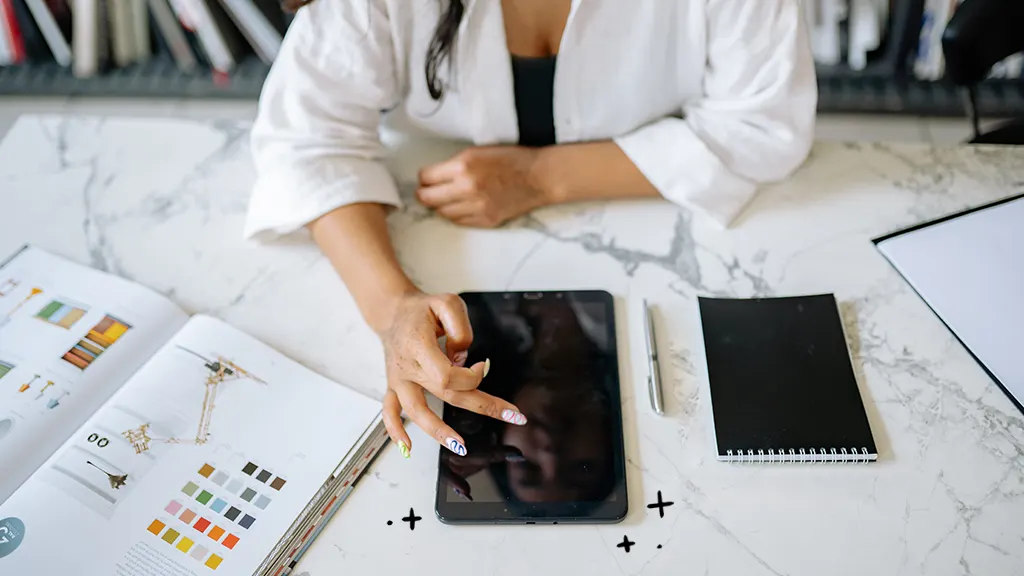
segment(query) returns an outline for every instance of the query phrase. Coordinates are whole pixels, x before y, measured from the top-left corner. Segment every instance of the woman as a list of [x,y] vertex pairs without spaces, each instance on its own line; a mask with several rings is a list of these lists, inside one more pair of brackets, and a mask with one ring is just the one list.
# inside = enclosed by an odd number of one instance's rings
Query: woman
[[[306,226],[348,287],[367,322],[383,340],[389,386],[384,398],[384,417],[390,435],[407,457],[412,444],[399,419],[402,409],[426,433],[458,455],[466,455],[465,441],[426,407],[425,390],[456,406],[519,425],[527,420],[515,405],[476,390],[490,364],[464,366],[472,335],[464,304],[456,296],[422,294],[400,269],[388,236],[385,215],[400,202],[395,182],[384,167],[378,130],[383,119],[434,135],[474,144],[449,160],[421,168],[416,198],[444,218],[466,226],[492,227],[546,205],[592,199],[663,197],[727,225],[753,196],[759,184],[784,178],[806,158],[812,139],[816,97],[814,70],[797,0],[291,0],[301,5],[264,87],[251,142],[258,173],[247,226],[248,236],[285,234]],[[436,343],[445,335],[445,351]]]

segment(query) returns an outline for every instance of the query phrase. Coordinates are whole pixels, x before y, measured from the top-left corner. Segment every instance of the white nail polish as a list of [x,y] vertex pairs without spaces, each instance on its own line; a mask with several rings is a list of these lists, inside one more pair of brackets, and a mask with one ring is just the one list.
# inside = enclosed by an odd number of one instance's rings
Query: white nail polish
[[450,437],[445,440],[445,446],[452,452],[459,456],[466,456],[466,449],[464,445],[456,439]]
[[526,424],[526,419],[524,415],[516,411],[509,409],[504,409],[501,414],[501,419],[506,422],[517,425],[522,425]]
[[483,377],[487,376],[489,372],[491,364],[490,358],[486,358],[488,359],[485,359],[483,373]]

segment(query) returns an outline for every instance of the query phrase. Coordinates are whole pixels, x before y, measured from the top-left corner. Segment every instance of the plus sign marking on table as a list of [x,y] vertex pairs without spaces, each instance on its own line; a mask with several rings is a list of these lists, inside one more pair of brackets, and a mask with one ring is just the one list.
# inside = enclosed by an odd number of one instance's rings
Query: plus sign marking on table
[[635,545],[635,542],[630,541],[624,534],[622,542],[618,543],[615,547],[623,548],[627,554],[630,552],[630,547]]
[[658,502],[646,505],[648,509],[652,509],[657,508],[659,512],[659,516],[663,518],[664,516],[664,508],[671,506],[675,503],[674,502],[668,501],[663,501],[660,489],[657,493],[657,501]]
[[409,516],[401,518],[403,522],[408,522],[409,524],[410,530],[414,530],[416,522],[423,518],[415,515],[414,510],[410,507]]

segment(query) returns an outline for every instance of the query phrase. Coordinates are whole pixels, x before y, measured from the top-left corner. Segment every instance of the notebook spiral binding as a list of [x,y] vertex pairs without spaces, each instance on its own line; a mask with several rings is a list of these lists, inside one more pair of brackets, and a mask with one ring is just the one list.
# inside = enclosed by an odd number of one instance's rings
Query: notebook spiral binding
[[865,447],[859,449],[853,448],[833,448],[785,449],[731,450],[727,450],[726,455],[722,460],[732,462],[761,463],[818,462],[831,463],[868,462],[873,460],[874,456],[870,454]]

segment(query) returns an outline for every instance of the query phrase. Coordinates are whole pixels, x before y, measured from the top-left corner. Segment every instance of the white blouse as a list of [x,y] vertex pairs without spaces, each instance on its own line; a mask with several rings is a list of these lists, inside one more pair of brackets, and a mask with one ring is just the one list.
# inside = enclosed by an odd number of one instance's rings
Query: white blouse
[[[758,184],[784,179],[807,157],[813,138],[817,90],[806,28],[797,0],[574,0],[559,48],[554,84],[554,121],[558,143],[612,139],[667,200],[695,209],[726,227],[756,192]],[[518,125],[500,0],[465,0],[466,10],[452,54],[454,67],[441,69],[447,88],[441,103],[430,99],[424,73],[426,52],[438,21],[442,0],[315,0],[297,13],[263,88],[251,141],[257,175],[246,225],[247,237],[292,233],[319,216],[349,203],[370,202],[401,206],[395,181],[384,164],[388,151],[381,143],[380,128],[390,120],[418,133],[482,145],[518,142]]]

